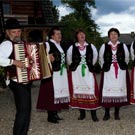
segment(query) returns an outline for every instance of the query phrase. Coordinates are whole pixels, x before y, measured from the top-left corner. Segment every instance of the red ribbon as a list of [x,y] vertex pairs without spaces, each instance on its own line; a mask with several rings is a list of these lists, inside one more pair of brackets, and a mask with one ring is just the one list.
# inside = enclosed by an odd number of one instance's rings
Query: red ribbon
[[118,63],[117,62],[113,62],[113,65],[115,69],[115,76],[117,79],[118,73]]

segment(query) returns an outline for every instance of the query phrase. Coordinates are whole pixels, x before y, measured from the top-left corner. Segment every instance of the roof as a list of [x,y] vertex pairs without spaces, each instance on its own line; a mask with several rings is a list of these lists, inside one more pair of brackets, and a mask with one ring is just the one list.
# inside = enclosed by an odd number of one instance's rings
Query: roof
[[[126,44],[127,45],[131,45],[131,44],[135,39],[135,33],[131,32],[132,33],[120,34],[119,41],[120,41]],[[107,37],[103,37],[104,42],[110,41],[109,40],[109,38]]]

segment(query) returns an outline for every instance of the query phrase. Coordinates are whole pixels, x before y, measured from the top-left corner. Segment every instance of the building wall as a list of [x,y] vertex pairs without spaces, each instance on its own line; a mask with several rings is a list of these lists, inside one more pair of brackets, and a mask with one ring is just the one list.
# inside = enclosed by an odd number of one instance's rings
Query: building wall
[[[50,27],[44,26],[46,27],[41,27],[44,25],[46,25],[44,21],[45,20],[43,14],[43,9],[42,11],[43,5],[41,2],[41,0],[25,0],[25,3],[24,0],[3,0],[4,13],[4,18],[5,22],[8,18],[14,17],[18,19],[18,20],[21,24],[26,26],[23,30],[23,37],[26,41],[30,41],[28,40],[34,38],[29,36],[33,35],[36,36],[33,34],[29,34],[32,33],[37,32],[42,33],[42,38],[45,42],[46,39],[46,36]],[[49,5],[50,6],[49,2],[51,1],[49,0],[45,0],[44,4],[44,10],[47,11],[46,7],[48,7],[46,3],[46,1]],[[34,25],[31,27],[25,25],[27,25]],[[37,40],[39,35],[37,33]],[[42,25],[40,28],[39,25],[42,24]],[[46,19],[48,20],[47,16]],[[50,15],[48,14],[47,14],[48,16]],[[37,24],[38,26],[38,27],[36,26]],[[50,17],[51,19],[51,14]],[[50,8],[49,9],[50,11]]]

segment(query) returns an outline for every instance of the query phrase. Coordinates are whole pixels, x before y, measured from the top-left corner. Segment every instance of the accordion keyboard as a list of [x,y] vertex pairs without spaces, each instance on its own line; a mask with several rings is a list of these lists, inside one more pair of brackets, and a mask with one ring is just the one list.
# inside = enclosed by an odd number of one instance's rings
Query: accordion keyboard
[[[25,48],[24,50],[24,44],[15,44],[15,46],[14,46],[17,53],[15,53],[15,56],[16,60],[20,60],[21,61],[25,64],[25,50],[24,52]],[[27,72],[27,68],[19,68],[17,67],[18,81],[19,82],[27,82],[28,80]]]

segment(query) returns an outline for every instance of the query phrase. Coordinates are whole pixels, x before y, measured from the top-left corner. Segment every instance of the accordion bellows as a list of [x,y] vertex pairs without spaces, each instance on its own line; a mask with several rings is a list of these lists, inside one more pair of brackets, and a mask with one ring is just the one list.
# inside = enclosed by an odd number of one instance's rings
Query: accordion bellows
[[34,80],[40,80],[44,78],[48,78],[51,77],[51,64],[48,53],[47,54],[46,48],[44,43],[16,43],[18,44],[14,44],[14,47],[15,59],[18,60],[22,61],[25,65],[26,68],[21,69],[21,68],[16,67],[17,69],[17,80],[20,84],[22,82],[26,82]]

